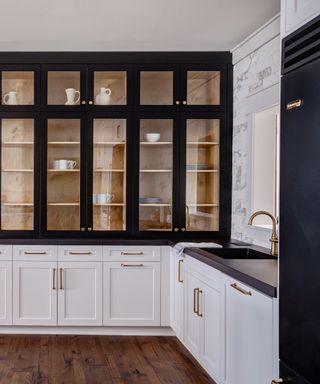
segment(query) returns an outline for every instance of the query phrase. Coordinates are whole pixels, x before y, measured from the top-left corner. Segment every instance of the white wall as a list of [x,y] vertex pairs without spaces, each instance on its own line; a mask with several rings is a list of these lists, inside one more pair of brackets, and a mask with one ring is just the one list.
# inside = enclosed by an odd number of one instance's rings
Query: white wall
[[251,207],[252,129],[252,112],[264,109],[278,103],[280,99],[279,87],[280,77],[280,16],[277,16],[233,50],[234,72],[234,117],[233,148],[233,175],[232,198],[232,237],[241,240],[250,242],[269,247],[270,230],[247,225],[248,218],[252,214]]

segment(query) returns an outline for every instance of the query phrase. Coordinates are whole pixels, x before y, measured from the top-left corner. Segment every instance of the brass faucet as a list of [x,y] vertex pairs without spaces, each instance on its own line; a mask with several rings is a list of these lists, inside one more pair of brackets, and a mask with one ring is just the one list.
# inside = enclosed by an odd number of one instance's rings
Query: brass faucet
[[271,245],[271,255],[276,256],[278,255],[278,244],[277,225],[277,221],[275,217],[270,213],[266,211],[258,211],[253,213],[249,219],[248,224],[252,225],[254,218],[258,216],[259,215],[265,215],[271,218],[272,222],[272,234],[270,239]]

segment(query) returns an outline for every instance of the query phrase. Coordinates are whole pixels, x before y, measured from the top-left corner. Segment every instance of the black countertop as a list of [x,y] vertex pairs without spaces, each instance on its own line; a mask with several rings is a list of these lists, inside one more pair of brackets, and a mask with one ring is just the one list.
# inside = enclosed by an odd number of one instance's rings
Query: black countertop
[[[196,259],[207,264],[224,273],[246,284],[271,297],[277,297],[278,275],[278,258],[272,259],[225,259],[197,248],[185,248],[184,253],[195,258]],[[246,246],[246,247],[268,254],[269,254],[269,250],[265,248],[252,245]],[[238,248],[240,247],[230,243],[222,244],[224,248]],[[219,241],[213,241],[217,243]]]

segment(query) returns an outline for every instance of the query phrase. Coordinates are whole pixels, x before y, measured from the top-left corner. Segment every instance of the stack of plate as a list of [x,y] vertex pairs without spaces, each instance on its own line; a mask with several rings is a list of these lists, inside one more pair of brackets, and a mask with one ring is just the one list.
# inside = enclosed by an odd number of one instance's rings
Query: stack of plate
[[187,164],[187,170],[205,170],[209,169],[209,165],[208,164],[204,164],[198,163],[200,164]]
[[155,197],[143,197],[145,198],[140,198],[139,200],[141,204],[157,204],[161,203],[161,198]]

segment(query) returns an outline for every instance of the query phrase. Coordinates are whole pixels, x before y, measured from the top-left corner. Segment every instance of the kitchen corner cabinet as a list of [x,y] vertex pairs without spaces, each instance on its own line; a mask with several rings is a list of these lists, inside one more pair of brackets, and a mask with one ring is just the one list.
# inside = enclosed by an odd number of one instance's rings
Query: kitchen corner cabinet
[[[138,237],[142,238],[189,237],[227,236],[230,232],[231,149],[232,131],[232,69],[230,53],[156,53],[151,56],[146,54],[68,53],[50,53],[0,54],[0,87],[1,174],[0,237],[38,237],[45,238],[64,237],[75,238]],[[1,65],[2,60],[9,61],[15,64]],[[23,61],[37,63],[31,66]]]

